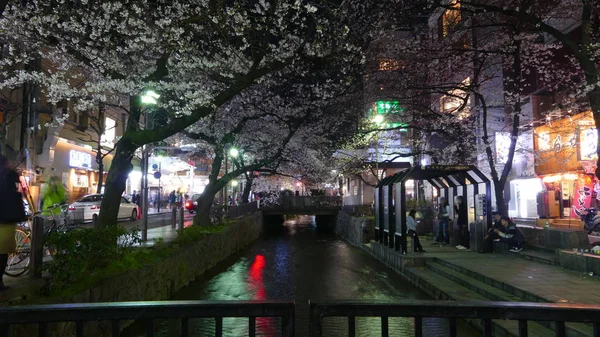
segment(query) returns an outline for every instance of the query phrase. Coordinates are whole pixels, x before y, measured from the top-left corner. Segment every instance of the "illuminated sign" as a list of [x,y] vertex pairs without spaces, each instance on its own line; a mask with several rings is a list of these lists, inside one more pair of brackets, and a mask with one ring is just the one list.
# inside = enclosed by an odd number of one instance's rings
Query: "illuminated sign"
[[84,168],[91,168],[92,159],[91,155],[87,153],[74,150],[70,150],[69,165],[69,166],[73,167]]
[[597,152],[598,134],[596,129],[593,125],[591,126],[580,126],[579,135],[579,160],[597,160]]
[[379,114],[386,114],[391,113],[393,114],[398,113],[405,112],[406,109],[400,106],[398,101],[378,101],[376,104],[376,113]]

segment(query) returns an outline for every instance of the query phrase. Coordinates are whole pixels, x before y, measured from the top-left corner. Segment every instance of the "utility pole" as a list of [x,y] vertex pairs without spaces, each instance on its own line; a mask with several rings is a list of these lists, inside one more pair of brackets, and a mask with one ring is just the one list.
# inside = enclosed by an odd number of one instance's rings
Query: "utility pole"
[[[149,200],[148,175],[149,153],[148,149],[149,145],[147,144],[143,146],[142,153],[142,161],[141,165],[142,171],[142,229],[142,241],[147,241],[148,222]],[[144,116],[144,129],[147,130],[148,128],[148,113],[146,109]]]

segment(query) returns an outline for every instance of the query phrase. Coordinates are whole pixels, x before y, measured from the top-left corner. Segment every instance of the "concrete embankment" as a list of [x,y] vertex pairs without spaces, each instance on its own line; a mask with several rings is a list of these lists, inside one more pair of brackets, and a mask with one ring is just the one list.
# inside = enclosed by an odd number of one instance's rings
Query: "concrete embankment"
[[[199,276],[230,256],[248,245],[259,237],[263,228],[262,212],[256,212],[231,224],[221,232],[207,235],[197,242],[178,248],[167,257],[153,263],[147,264],[138,269],[128,271],[120,275],[102,280],[97,284],[69,298],[56,299],[56,303],[82,303],[132,301],[166,300]],[[85,326],[85,336],[111,336],[110,322],[87,322]],[[60,323],[49,326],[51,336],[74,336],[74,323]],[[12,327],[10,336],[32,336],[37,335],[37,327],[16,325]],[[128,322],[122,322],[122,327],[126,326]],[[27,305],[28,301],[23,301],[22,305]]]

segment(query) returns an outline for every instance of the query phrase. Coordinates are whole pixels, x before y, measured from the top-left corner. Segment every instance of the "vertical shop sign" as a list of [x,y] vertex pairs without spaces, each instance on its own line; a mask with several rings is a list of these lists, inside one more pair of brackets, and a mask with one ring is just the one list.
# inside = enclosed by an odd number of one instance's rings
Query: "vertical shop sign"
[[572,217],[580,217],[583,213],[585,209],[589,208],[592,202],[592,194],[594,186],[592,180],[589,176],[581,176],[576,182],[575,191],[572,210]]

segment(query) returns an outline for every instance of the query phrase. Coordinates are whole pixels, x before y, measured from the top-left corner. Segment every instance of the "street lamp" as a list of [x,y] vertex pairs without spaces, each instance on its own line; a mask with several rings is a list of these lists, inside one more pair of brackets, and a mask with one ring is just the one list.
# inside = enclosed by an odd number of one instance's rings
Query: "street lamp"
[[[142,168],[142,235],[142,241],[147,241],[148,219],[149,198],[148,181],[149,150],[149,145],[144,145],[142,149],[142,160],[141,164]],[[141,103],[143,104],[154,105],[158,103],[157,99],[161,96],[152,90],[147,90],[141,97]],[[149,122],[148,109],[146,109],[144,113],[144,130],[149,129]]]
[[[376,144],[375,148],[376,154],[376,174],[377,182],[378,184],[380,178],[379,177],[379,132],[377,129],[375,132],[376,140]],[[373,117],[373,122],[376,126],[378,128],[384,123],[385,119],[383,115],[379,114],[378,114]]]
[[152,90],[147,90],[141,97],[141,103],[146,104],[153,104],[153,105],[158,103],[157,99],[161,96]]
[[[239,154],[239,150],[234,147],[231,147],[228,152],[229,156],[233,158],[237,158]],[[228,191],[228,187],[226,184],[225,188],[224,197],[224,204],[228,205],[228,196],[227,198]],[[226,152],[225,159],[225,175],[227,175],[228,171],[228,157]],[[232,185],[233,187],[233,183],[232,181]]]

